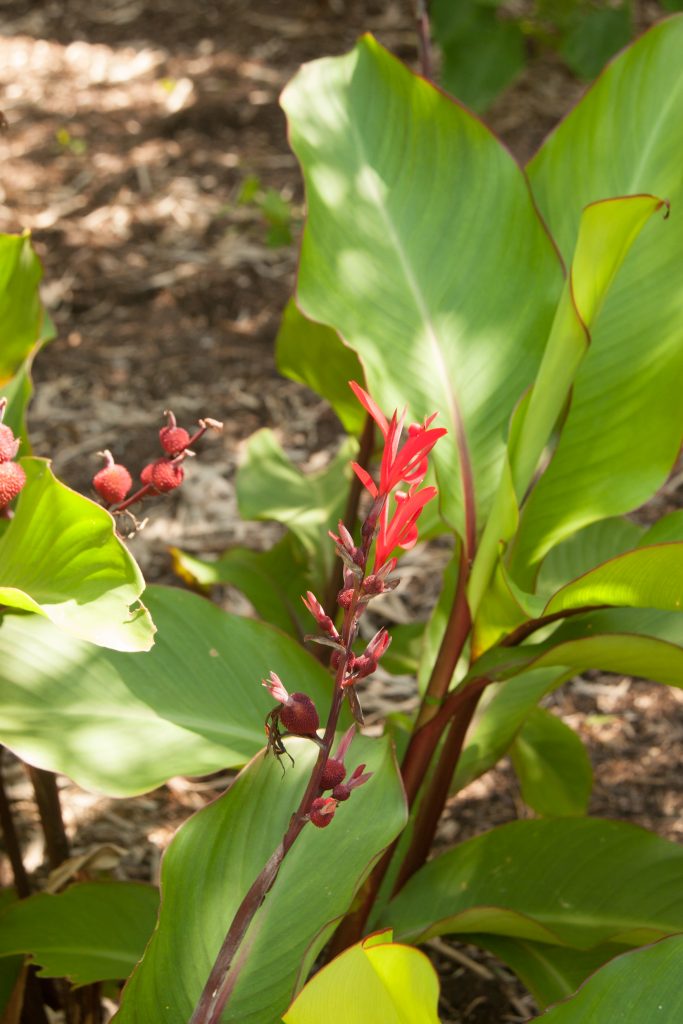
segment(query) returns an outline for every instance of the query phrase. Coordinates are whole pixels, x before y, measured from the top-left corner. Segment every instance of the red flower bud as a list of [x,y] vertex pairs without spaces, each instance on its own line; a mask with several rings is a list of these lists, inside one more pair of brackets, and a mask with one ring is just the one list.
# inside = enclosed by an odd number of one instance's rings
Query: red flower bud
[[347,785],[342,782],[334,787],[332,791],[332,797],[339,802],[344,802],[350,798],[351,790],[348,785]]
[[325,798],[319,797],[314,800],[312,804],[309,817],[311,822],[318,828],[323,828],[330,824],[336,809],[336,801],[330,797]]
[[345,609],[349,608],[352,602],[354,595],[354,589],[344,589],[339,592],[337,599],[340,606]]

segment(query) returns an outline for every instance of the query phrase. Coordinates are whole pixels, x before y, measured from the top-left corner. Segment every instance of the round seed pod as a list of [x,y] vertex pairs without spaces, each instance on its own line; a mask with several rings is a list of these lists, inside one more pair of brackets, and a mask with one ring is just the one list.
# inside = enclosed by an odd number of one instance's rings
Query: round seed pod
[[324,766],[320,785],[323,790],[332,789],[341,783],[346,775],[346,769],[343,762],[335,759],[329,758]]
[[294,735],[305,736],[314,734],[319,726],[319,717],[314,703],[308,695],[300,692],[296,692],[289,695],[287,702],[283,704],[279,716],[281,722],[285,729]]

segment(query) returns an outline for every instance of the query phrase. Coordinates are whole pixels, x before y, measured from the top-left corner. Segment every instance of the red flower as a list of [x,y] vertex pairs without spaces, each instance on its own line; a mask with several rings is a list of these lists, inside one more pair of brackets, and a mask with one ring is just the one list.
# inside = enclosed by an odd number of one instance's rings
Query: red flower
[[383,509],[376,543],[374,572],[378,571],[388,559],[396,546],[408,550],[414,546],[418,538],[417,521],[425,505],[437,495],[437,487],[426,487],[419,491],[414,483],[407,493],[399,491],[395,494],[397,506],[393,516],[389,521],[387,504]]
[[443,428],[428,429],[437,413],[426,419],[423,424],[411,424],[408,429],[409,438],[403,447],[399,448],[405,413],[400,416],[395,412],[389,422],[368,393],[355,382],[349,382],[354,393],[365,409],[378,425],[384,437],[384,446],[381,463],[379,489],[365,469],[356,463],[352,463],[352,468],[373,498],[388,495],[394,487],[402,482],[420,484],[427,473],[427,456],[439,438],[448,432]]

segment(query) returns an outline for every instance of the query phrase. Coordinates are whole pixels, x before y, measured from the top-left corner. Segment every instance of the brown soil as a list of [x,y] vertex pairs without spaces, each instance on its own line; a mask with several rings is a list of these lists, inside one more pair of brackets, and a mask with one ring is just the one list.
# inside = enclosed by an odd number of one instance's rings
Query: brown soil
[[[173,408],[184,425],[205,414],[225,421],[223,436],[206,442],[190,470],[194,482],[153,508],[150,526],[132,543],[150,581],[171,580],[167,545],[209,555],[235,543],[263,544],[263,528],[239,521],[232,482],[242,443],[258,426],[274,426],[287,452],[305,467],[333,448],[339,435],[335,418],[314,395],[276,375],[272,345],[282,309],[293,288],[297,244],[269,247],[265,220],[255,203],[240,204],[240,189],[251,175],[290,203],[295,241],[303,215],[300,177],[287,143],[277,94],[302,61],[347,50],[365,29],[414,66],[415,39],[408,0],[307,0],[288,6],[273,0],[225,0],[192,5],[176,0],[111,0],[106,6],[79,0],[37,0],[30,5],[4,0],[1,6],[0,83],[9,128],[3,139],[1,231],[31,229],[45,268],[44,300],[57,326],[58,337],[37,361],[30,425],[35,452],[51,457],[63,480],[88,494],[98,450],[107,447],[133,467],[154,455],[155,434],[165,408]],[[638,821],[670,838],[680,837],[683,797],[673,768],[683,751],[680,693],[640,682],[598,677],[572,683],[549,702],[586,740],[596,772],[592,813]],[[108,842],[122,848],[115,875],[156,880],[160,855],[179,823],[225,788],[225,778],[201,781],[175,780],[138,800],[104,801],[61,779],[65,817],[75,851]],[[521,1021],[533,1014],[533,1003],[502,965],[476,951],[445,943],[430,950],[444,980],[443,1021],[479,1024]],[[581,94],[581,88],[553,58],[542,58],[494,106],[488,120],[522,161]],[[445,814],[439,841],[449,844],[526,813],[511,770],[505,764],[469,787]],[[28,786],[15,766],[11,791],[22,818],[28,867],[39,870],[43,854]],[[427,581],[436,552],[416,558],[413,571]],[[374,707],[395,706],[396,695],[380,685]],[[678,504],[674,482],[660,501]],[[641,17],[650,21],[657,10],[642,4]]]

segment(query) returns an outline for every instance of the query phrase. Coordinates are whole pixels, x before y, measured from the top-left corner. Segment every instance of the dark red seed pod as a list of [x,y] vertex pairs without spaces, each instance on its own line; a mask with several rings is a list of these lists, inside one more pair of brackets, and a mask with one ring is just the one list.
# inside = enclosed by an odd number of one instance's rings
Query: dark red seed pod
[[186,449],[190,440],[190,435],[185,429],[174,426],[165,426],[159,430],[159,436],[162,447],[167,454],[173,456],[178,455]]
[[286,730],[294,735],[305,736],[314,734],[319,726],[319,717],[314,703],[308,695],[298,692],[290,694],[288,701],[282,707],[279,715],[280,721]]
[[330,824],[336,809],[336,801],[330,797],[325,798],[321,797],[315,799],[311,805],[310,818],[311,822],[318,828],[323,828]]
[[333,789],[343,781],[346,775],[346,770],[342,761],[330,758],[324,766],[320,784],[322,790]]
[[344,589],[339,592],[337,597],[338,603],[342,608],[347,609],[351,605],[354,595],[354,589]]
[[332,797],[339,802],[343,802],[349,799],[351,794],[351,790],[349,786],[343,783],[340,783],[333,788],[332,793]]

